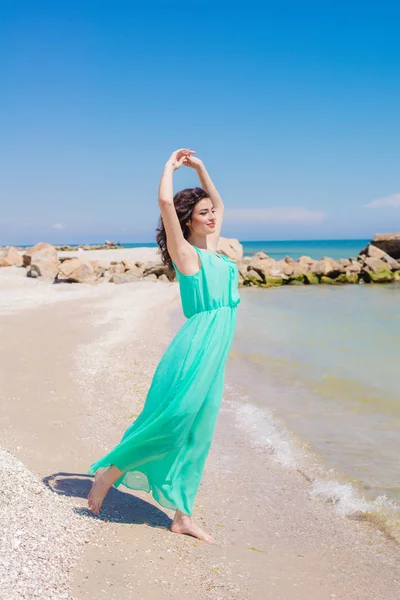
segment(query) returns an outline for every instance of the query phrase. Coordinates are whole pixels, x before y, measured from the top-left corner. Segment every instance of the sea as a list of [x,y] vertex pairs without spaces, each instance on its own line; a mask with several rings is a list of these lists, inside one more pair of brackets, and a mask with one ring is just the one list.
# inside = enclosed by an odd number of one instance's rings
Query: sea
[[[237,327],[226,370],[226,394],[235,407],[238,425],[246,430],[253,443],[263,447],[285,468],[294,468],[303,472],[312,482],[311,493],[325,501],[331,502],[339,513],[372,520],[400,540],[400,285],[364,285],[341,286],[285,286],[268,289],[253,287],[240,289],[241,302],[238,309]],[[295,259],[304,254],[317,259],[327,256],[337,259],[357,256],[370,240],[330,240],[326,241],[242,242],[245,255],[261,251],[278,260],[288,255]]]
[[[241,241],[244,255],[250,255],[260,251],[264,251],[272,258],[276,260],[282,259],[288,255],[296,260],[303,255],[309,256],[315,259],[319,259],[326,256],[334,259],[356,257],[363,248],[368,244],[370,240],[313,240],[311,241]],[[125,243],[121,246],[128,248],[141,247],[156,247],[157,243]]]

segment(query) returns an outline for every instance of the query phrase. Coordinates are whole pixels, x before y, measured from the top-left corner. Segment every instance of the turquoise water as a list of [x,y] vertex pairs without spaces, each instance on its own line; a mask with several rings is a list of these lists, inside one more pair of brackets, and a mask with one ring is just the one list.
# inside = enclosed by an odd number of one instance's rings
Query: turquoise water
[[[243,245],[244,255],[249,255],[256,252],[264,251],[272,258],[279,260],[288,255],[296,260],[303,255],[307,255],[314,259],[319,259],[326,256],[336,259],[354,257],[358,255],[361,249],[365,247],[370,240],[322,240],[318,241],[240,241]],[[127,243],[121,245],[126,248],[143,247],[155,247],[156,243]]]
[[228,378],[258,407],[271,411],[282,420],[290,431],[310,445],[311,451],[323,459],[326,465],[361,486],[367,498],[373,499],[383,495],[400,504],[400,368],[400,320],[399,316],[400,286],[385,286],[357,285],[338,288],[330,286],[285,287],[267,290],[256,288],[241,288],[242,303],[239,308],[237,330],[228,367]]

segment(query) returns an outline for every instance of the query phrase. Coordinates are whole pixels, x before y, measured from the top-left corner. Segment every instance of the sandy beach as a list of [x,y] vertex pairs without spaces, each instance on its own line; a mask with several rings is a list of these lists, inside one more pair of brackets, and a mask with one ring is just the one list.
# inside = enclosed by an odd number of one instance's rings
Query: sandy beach
[[[194,600],[394,600],[400,596],[400,552],[397,544],[370,522],[356,518],[345,518],[335,513],[333,506],[312,497],[310,481],[297,469],[280,465],[266,447],[257,446],[240,423],[238,411],[227,390],[195,509],[195,517],[218,540],[214,546],[168,532],[172,513],[159,508],[148,494],[112,489],[98,519],[86,509],[86,497],[92,483],[86,472],[91,463],[118,442],[125,428],[141,410],[155,367],[184,318],[179,312],[180,301],[177,283],[144,281],[122,285],[104,283],[97,285],[72,284],[58,285],[26,278],[23,268],[0,268],[1,402],[0,445],[7,452],[0,454],[0,478],[5,497],[1,505],[0,581],[5,599],[124,599],[158,600],[190,597]],[[155,248],[81,252],[89,260],[156,260]]]

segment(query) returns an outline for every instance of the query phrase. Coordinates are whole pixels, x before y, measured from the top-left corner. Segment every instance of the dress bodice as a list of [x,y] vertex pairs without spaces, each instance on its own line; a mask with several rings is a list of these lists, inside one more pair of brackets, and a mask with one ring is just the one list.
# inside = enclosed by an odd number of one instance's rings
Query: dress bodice
[[199,255],[201,267],[194,275],[186,275],[180,272],[174,262],[173,264],[180,287],[180,291],[183,313],[188,319],[197,313],[228,306],[235,307],[239,304],[240,300],[238,289],[238,270],[235,262],[222,254],[217,255],[193,246]]

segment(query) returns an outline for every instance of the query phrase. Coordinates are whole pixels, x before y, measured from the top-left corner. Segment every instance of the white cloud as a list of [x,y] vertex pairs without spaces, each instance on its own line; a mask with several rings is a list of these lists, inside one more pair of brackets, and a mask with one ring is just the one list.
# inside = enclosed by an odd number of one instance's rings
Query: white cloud
[[55,229],[59,229],[58,230],[64,229],[64,225],[61,223],[56,223],[51,226]]
[[315,211],[300,207],[269,207],[271,208],[237,209],[227,210],[225,214],[226,219],[234,221],[247,222],[264,221],[278,223],[296,222],[299,223],[321,223],[325,218],[325,214],[319,211]]
[[372,201],[364,205],[365,209],[366,208],[395,207],[400,209],[400,193],[395,193],[379,199],[377,199]]

